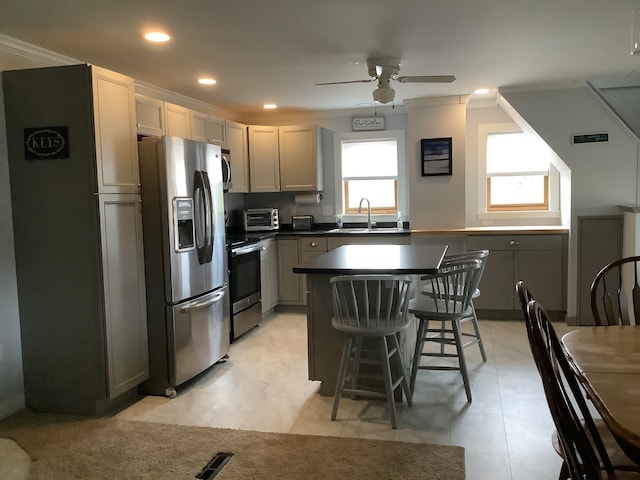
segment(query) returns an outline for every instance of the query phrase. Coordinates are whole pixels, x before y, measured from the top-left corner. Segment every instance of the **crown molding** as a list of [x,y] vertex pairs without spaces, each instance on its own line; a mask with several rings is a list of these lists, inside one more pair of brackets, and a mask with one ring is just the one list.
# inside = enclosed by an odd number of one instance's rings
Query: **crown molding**
[[0,34],[0,51],[21,57],[33,62],[41,63],[47,66],[67,65],[71,64],[86,63],[79,60],[30,44],[6,35]]
[[136,93],[172,103],[200,112],[222,117],[238,121],[240,117],[236,113],[226,110],[215,105],[200,101],[184,95],[141,81],[135,80],[135,89]]

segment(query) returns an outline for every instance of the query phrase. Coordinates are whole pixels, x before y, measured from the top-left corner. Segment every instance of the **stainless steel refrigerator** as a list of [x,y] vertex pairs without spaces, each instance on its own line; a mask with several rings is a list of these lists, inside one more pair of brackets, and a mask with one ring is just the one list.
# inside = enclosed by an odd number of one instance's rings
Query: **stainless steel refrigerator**
[[146,394],[175,396],[177,387],[210,367],[228,353],[230,316],[225,236],[221,150],[219,146],[176,137],[164,136],[143,139],[139,144],[139,151],[147,290],[150,378],[141,385],[141,391]]

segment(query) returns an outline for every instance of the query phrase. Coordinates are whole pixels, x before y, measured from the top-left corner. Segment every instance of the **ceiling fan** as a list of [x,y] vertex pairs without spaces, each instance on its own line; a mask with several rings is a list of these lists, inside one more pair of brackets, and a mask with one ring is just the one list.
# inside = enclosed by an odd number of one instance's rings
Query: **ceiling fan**
[[402,83],[450,83],[456,80],[454,75],[447,75],[415,76],[399,76],[400,64],[400,59],[395,57],[375,57],[367,60],[368,74],[372,77],[369,79],[361,80],[343,81],[320,83],[314,85],[329,85],[353,83],[367,83],[377,81],[378,85],[373,92],[373,97],[374,101],[385,104],[394,100],[395,92],[391,87],[390,82],[392,80]]

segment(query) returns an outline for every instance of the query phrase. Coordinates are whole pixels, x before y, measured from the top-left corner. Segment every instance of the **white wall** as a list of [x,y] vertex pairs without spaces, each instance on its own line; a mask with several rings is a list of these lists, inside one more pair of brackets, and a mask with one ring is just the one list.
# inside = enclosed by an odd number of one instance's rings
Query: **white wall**
[[[571,233],[569,241],[568,282],[568,305],[567,315],[571,321],[576,316],[577,300],[577,218],[581,216],[623,214],[618,205],[638,203],[638,146],[633,136],[586,87],[577,88],[518,92],[501,91],[507,101],[544,140],[566,164],[571,169]],[[575,145],[571,144],[571,135],[577,133],[602,132],[609,132],[609,142]]]
[[[410,102],[408,122],[409,126],[407,148],[407,154],[410,195],[410,220],[411,228],[421,230],[444,228],[465,228],[465,144],[466,122],[466,105],[459,96],[445,99]],[[452,155],[453,163],[451,176],[421,176],[421,139],[452,137]]]

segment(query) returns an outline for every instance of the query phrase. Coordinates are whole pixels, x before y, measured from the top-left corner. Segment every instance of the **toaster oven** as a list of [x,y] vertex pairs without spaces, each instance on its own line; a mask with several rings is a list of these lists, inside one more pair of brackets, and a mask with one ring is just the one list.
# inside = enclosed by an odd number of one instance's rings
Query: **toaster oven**
[[260,209],[248,209],[244,211],[244,227],[245,231],[262,231],[279,230],[279,222],[278,209],[274,208],[262,208]]

